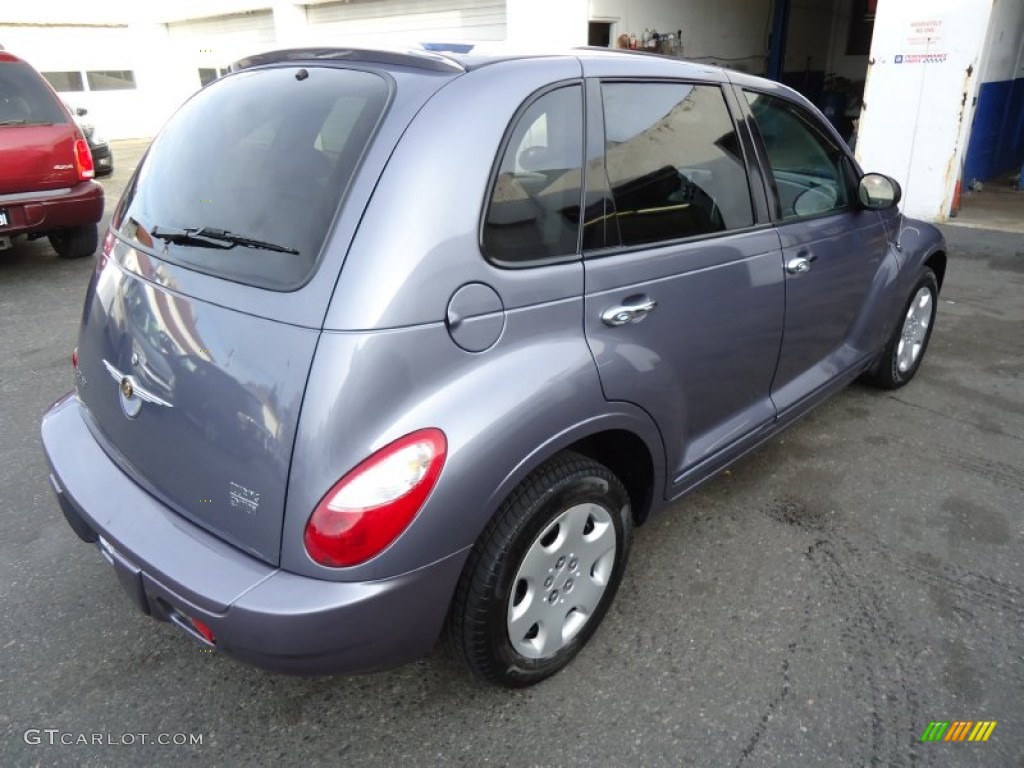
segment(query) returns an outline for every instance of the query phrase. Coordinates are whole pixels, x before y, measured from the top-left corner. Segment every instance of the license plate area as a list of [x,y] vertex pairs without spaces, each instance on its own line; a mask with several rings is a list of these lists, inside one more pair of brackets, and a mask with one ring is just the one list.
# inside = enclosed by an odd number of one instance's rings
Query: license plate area
[[8,209],[4,207],[0,207],[0,228],[8,227],[11,223],[11,219],[10,214]]

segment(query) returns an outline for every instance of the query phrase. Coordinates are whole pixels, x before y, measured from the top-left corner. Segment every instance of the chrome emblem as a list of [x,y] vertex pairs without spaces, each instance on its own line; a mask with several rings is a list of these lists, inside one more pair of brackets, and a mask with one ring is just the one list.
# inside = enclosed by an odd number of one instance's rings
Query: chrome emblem
[[143,402],[165,407],[172,408],[172,404],[148,391],[137,382],[134,376],[125,374],[120,371],[107,360],[102,361],[110,375],[119,386],[119,399],[122,410],[126,417],[135,418],[141,410]]

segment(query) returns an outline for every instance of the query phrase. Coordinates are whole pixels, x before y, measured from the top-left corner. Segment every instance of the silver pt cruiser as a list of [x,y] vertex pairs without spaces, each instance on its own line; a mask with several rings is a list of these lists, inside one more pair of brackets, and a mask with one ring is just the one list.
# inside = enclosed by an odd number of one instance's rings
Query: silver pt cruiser
[[74,358],[75,389],[44,415],[42,434],[60,507],[77,534],[98,546],[141,612],[173,623],[204,645],[268,669],[298,673],[348,672],[397,665],[427,653],[443,633],[472,673],[511,687],[532,684],[566,666],[597,628],[620,584],[634,526],[757,446],[860,375],[893,389],[914,377],[928,343],[948,259],[936,228],[901,218],[897,182],[862,170],[834,131],[807,100],[777,83],[715,68],[634,53],[581,50],[545,57],[305,48],[251,57],[189,99],[155,139],[118,204],[91,280]]

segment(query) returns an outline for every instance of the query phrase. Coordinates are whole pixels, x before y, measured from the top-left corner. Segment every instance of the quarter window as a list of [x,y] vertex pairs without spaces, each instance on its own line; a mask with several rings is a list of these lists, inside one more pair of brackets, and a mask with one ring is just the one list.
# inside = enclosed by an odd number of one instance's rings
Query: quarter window
[[745,95],[764,143],[772,173],[778,206],[777,215],[783,220],[822,214],[845,208],[850,204],[850,189],[845,152],[825,133],[818,120],[805,110],[783,99],[745,90]]
[[509,137],[490,196],[483,231],[483,249],[488,258],[499,263],[521,264],[572,255],[577,252],[580,215],[583,142],[582,91],[580,85],[560,88],[542,95],[521,114]]
[[753,219],[748,182],[742,152],[720,87],[677,83],[607,83],[602,86],[606,132],[606,163],[622,245],[626,246],[685,238],[752,226]]

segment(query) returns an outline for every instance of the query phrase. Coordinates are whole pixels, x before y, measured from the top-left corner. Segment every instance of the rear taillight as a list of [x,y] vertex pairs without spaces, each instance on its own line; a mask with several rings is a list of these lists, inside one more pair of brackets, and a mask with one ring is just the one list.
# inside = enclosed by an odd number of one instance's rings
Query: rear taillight
[[78,366],[78,351],[76,346],[73,350],[71,357],[73,368],[77,370]]
[[408,526],[419,511],[438,479],[446,457],[447,445],[445,436],[440,430],[431,428],[414,432],[384,447],[365,460],[335,484],[319,503],[307,523],[304,539],[307,552],[314,561],[325,566],[344,567],[356,565],[372,558],[394,541]]
[[75,140],[74,148],[75,164],[79,179],[83,181],[93,179],[95,175],[95,169],[93,159],[87,141],[83,138],[79,138]]
[[191,618],[191,622],[197,633],[205,639],[211,645],[215,644],[215,637],[213,632],[209,626],[200,620],[195,618]]

